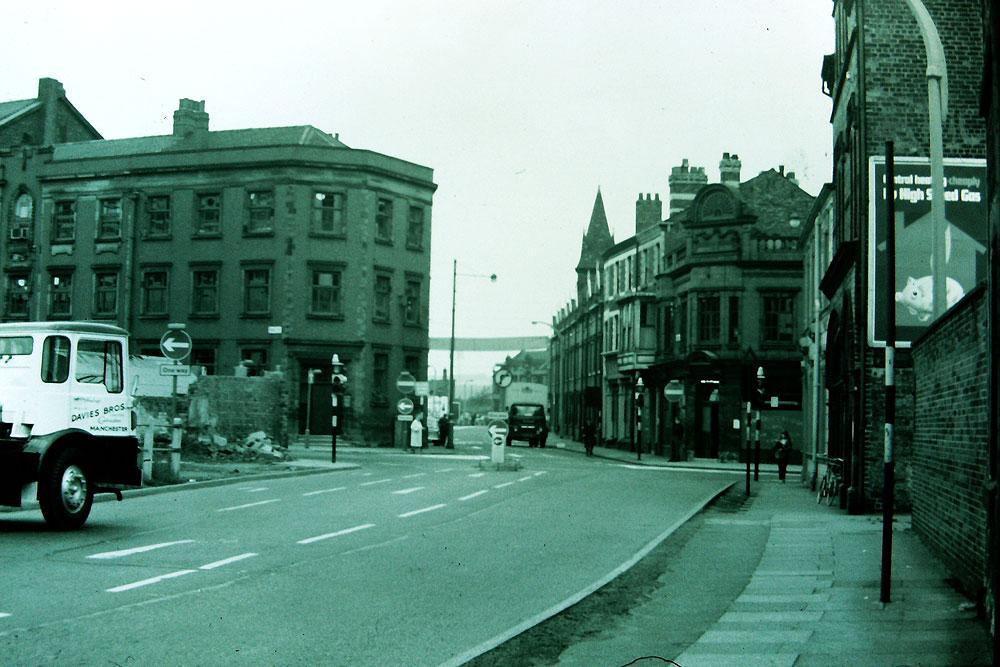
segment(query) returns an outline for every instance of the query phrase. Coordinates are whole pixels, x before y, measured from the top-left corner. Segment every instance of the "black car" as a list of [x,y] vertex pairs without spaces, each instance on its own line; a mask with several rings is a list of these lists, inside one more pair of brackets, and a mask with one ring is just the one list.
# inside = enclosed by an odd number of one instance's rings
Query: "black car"
[[545,447],[549,428],[546,419],[544,406],[540,404],[516,403],[511,405],[508,411],[508,434],[505,442],[509,447],[514,440],[527,441],[530,447]]

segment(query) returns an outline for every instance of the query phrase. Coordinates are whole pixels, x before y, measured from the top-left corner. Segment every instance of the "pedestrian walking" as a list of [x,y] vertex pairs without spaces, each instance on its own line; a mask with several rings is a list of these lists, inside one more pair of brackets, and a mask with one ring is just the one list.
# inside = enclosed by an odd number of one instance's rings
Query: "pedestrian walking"
[[593,418],[589,418],[584,422],[583,434],[583,438],[586,454],[588,456],[593,456],[593,450],[596,443],[596,425]]
[[775,443],[773,451],[775,460],[777,464],[779,479],[782,483],[785,481],[789,451],[791,446],[791,441],[789,433],[786,429]]
[[452,436],[452,426],[447,411],[444,411],[438,421],[439,433],[439,442],[447,448],[452,450],[454,447]]

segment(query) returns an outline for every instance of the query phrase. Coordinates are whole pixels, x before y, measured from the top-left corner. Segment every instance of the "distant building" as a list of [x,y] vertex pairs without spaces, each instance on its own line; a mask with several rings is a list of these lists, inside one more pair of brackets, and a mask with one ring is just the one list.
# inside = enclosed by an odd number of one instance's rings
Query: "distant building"
[[[279,369],[286,373],[293,419],[304,432],[307,394],[312,396],[311,433],[330,433],[330,358],[337,352],[348,377],[346,424],[373,442],[390,441],[392,385],[401,370],[422,371],[427,368],[429,275],[432,197],[436,187],[431,169],[366,150],[349,148],[336,137],[309,126],[211,131],[204,102],[181,99],[170,135],[104,140],[66,98],[62,85],[52,79],[41,79],[36,99],[0,103],[0,186],[2,190],[0,264],[4,282],[3,320],[86,319],[114,322],[131,331],[136,351],[154,354],[168,322],[184,322],[195,343],[190,361],[211,374],[232,374],[237,366],[252,374]],[[307,391],[309,369],[318,369],[312,391]]]
[[[657,451],[678,459],[690,457],[733,459],[740,457],[744,435],[731,427],[734,420],[744,421],[744,403],[754,395],[757,367],[764,367],[767,398],[775,397],[780,404],[765,416],[765,436],[775,440],[782,429],[801,434],[801,362],[796,317],[801,297],[802,257],[798,239],[814,198],[799,188],[792,172],[770,170],[741,183],[739,157],[725,153],[720,164],[722,183],[709,184],[703,168],[689,166],[686,160],[670,173],[670,216],[664,220],[659,195],[640,195],[636,203],[636,234],[615,243],[610,234],[599,194],[578,265],[577,297],[555,315],[552,365],[555,429],[564,436],[579,438],[584,420],[594,417],[604,443],[630,449],[639,438],[645,451]],[[641,439],[635,421],[637,392],[643,395]],[[663,393],[668,384],[681,387],[677,402],[670,402]]]
[[584,424],[589,420],[600,424],[603,407],[603,327],[602,270],[604,253],[614,245],[601,194],[598,190],[587,229],[582,239],[580,257],[576,267],[576,298],[554,316],[551,346],[551,404],[550,409],[553,431],[580,440]]

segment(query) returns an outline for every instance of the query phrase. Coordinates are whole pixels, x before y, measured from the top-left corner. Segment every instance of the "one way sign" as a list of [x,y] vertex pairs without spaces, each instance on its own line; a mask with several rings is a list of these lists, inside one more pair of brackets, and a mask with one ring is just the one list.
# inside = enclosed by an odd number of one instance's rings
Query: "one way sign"
[[189,334],[185,331],[181,329],[172,329],[163,334],[160,341],[160,348],[164,356],[170,359],[177,361],[183,360],[189,356],[192,346],[192,340]]

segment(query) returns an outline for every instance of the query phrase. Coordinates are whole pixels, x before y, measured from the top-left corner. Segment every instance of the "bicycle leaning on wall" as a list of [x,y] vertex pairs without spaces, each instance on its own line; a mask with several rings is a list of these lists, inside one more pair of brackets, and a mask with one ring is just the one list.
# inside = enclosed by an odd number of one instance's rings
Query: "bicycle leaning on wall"
[[827,505],[833,505],[835,499],[839,501],[843,484],[843,466],[844,460],[840,458],[825,457],[827,462],[826,469],[818,487],[817,498],[817,503],[821,502],[825,499]]

